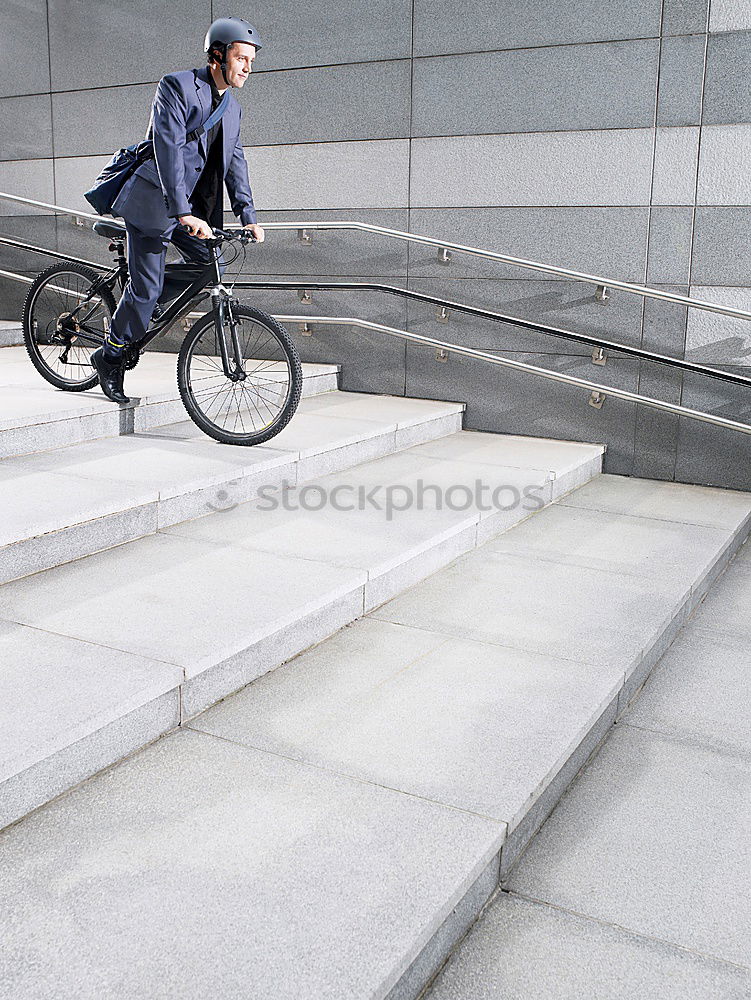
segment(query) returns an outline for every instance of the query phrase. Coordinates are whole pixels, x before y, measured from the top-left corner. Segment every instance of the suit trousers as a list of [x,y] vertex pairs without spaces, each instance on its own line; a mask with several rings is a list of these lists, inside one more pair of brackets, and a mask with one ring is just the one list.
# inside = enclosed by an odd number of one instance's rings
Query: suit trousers
[[124,219],[127,232],[127,254],[129,277],[112,319],[110,333],[104,344],[105,354],[112,360],[118,359],[126,345],[139,342],[144,337],[163,287],[167,246],[172,242],[186,262],[209,263],[210,252],[204,241],[190,234],[179,225],[166,233],[155,235],[147,235]]

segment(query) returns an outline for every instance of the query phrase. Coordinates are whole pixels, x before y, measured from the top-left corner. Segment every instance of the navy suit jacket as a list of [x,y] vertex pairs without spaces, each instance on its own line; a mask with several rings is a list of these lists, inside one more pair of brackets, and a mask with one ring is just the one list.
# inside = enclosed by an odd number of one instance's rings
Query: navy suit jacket
[[[169,233],[176,224],[176,216],[192,214],[189,200],[206,160],[206,136],[187,142],[187,134],[202,125],[211,115],[211,91],[208,65],[197,69],[165,75],[159,82],[153,104],[147,138],[153,138],[155,158],[144,162],[125,183],[113,205],[113,211],[146,234]],[[237,101],[231,94],[229,104],[222,117],[223,153],[223,173],[233,212],[244,225],[257,222],[246,164],[239,136],[242,111]]]

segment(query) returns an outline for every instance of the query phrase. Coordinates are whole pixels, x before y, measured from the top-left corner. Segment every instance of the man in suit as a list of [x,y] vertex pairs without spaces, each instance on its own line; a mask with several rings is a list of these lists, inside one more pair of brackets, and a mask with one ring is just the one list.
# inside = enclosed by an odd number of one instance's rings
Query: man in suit
[[251,71],[252,63],[261,44],[255,29],[245,20],[233,17],[214,20],[204,40],[209,65],[202,68],[165,75],[157,86],[147,138],[153,138],[154,158],[142,163],[124,185],[114,203],[112,210],[123,218],[127,232],[129,279],[113,317],[106,341],[91,357],[104,393],[116,403],[129,402],[123,391],[123,354],[125,346],[143,339],[163,288],[167,243],[172,242],[186,260],[208,263],[209,251],[200,241],[213,237],[212,227],[221,227],[223,219],[223,181],[227,186],[233,212],[260,243],[264,238],[263,229],[258,225],[240,138],[241,108],[232,95],[220,120],[205,134],[191,140],[188,135],[207,121],[228,88],[242,88]]

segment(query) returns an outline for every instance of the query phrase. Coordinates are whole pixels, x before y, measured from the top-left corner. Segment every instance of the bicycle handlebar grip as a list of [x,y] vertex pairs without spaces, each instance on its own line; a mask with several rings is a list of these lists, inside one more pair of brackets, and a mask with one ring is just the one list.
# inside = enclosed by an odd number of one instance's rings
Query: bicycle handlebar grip
[[[245,239],[251,242],[258,242],[254,234],[249,231],[243,229],[236,233],[225,231],[219,228],[213,228],[214,238],[204,241],[208,243],[216,242],[216,246],[222,241],[243,240],[241,233],[245,235]],[[181,224],[181,227],[187,231],[187,227]]]

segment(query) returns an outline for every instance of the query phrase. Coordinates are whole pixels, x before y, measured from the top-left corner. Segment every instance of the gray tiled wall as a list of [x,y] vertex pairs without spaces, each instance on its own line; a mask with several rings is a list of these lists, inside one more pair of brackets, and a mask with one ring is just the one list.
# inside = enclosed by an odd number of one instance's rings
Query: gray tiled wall
[[[480,0],[468,7],[451,0],[322,0],[304,5],[255,0],[252,17],[266,42],[242,96],[244,144],[260,221],[359,220],[670,290],[751,309],[751,6],[747,0],[571,0]],[[87,0],[17,0],[0,8],[0,32],[7,57],[0,68],[0,190],[85,210],[83,192],[114,149],[144,136],[155,83],[165,71],[201,64],[201,38],[211,18],[235,12],[214,0],[130,0],[124,4],[93,5]],[[751,488],[748,442],[735,435],[609,398],[600,411],[587,405],[587,392],[451,355],[444,363],[432,351],[361,331],[333,327],[295,336],[305,358],[343,363],[345,388],[465,400],[470,427],[607,442],[610,471]],[[457,254],[445,265],[432,249],[362,233],[330,230],[303,244],[295,231],[275,234],[247,260],[248,273],[296,280],[337,278],[397,285],[540,322],[743,371],[751,369],[751,324],[616,292],[602,305],[590,285]],[[431,306],[365,291],[316,293],[308,306],[293,292],[263,290],[251,296],[271,311],[359,315],[668,399],[751,420],[751,393],[612,354],[605,367],[593,367],[588,347],[450,311],[445,323]],[[97,260],[107,249],[92,232],[0,202],[0,231]],[[32,273],[46,260],[0,248],[0,267]],[[16,311],[25,289],[0,279],[0,312]],[[19,77],[13,54],[34,52],[34,75]]]

